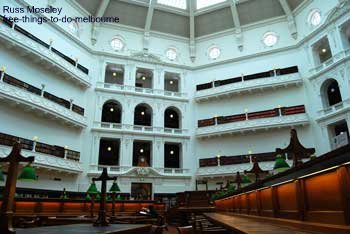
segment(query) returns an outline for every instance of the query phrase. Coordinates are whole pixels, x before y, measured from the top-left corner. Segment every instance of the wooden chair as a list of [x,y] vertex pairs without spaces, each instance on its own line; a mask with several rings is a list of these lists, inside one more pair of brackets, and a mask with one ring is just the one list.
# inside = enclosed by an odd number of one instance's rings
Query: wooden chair
[[178,234],[194,234],[194,231],[192,226],[186,226],[182,227],[177,227]]

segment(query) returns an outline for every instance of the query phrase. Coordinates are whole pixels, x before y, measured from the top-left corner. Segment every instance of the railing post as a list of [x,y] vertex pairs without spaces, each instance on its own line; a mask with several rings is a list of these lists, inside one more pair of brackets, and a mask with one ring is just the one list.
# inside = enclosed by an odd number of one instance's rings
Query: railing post
[[52,46],[52,45],[54,41],[51,37],[49,40],[49,50],[51,50]]
[[64,159],[67,159],[68,147],[69,146],[64,146]]
[[240,81],[244,82],[244,74],[242,72],[241,77],[242,80]]
[[32,152],[36,152],[36,147],[38,139],[38,138],[39,137],[35,136],[33,138],[33,147]]
[[70,110],[72,110],[73,105],[73,101],[75,100],[71,99],[70,100]]
[[0,72],[1,72],[0,81],[3,81],[4,75],[5,75],[6,67],[2,66],[4,67],[1,67]]
[[45,84],[42,84],[41,87],[42,87],[41,92],[41,97],[45,96],[44,95]]
[[248,119],[248,109],[246,107],[245,111],[245,115],[247,121]]

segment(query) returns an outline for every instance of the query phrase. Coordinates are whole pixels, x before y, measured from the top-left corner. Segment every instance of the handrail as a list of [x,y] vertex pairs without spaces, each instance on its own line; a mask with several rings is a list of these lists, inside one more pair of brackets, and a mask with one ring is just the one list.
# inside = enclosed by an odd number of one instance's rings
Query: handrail
[[185,174],[190,172],[190,169],[180,168],[162,168],[148,167],[128,166],[121,166],[101,165],[90,165],[90,170],[93,170],[102,171],[104,167],[105,169],[106,167],[109,172],[114,172],[123,173],[136,168],[149,168],[154,170],[158,172],[158,173],[167,174]]
[[199,91],[203,90],[217,87],[234,83],[247,81],[249,80],[265,78],[273,77],[290,74],[297,73],[299,72],[297,66],[294,66],[285,68],[278,69],[274,69],[269,71],[247,75],[242,75],[238,77],[231,78],[222,80],[218,80],[207,83],[197,85],[195,90]]
[[143,93],[150,94],[166,96],[179,97],[185,97],[189,94],[181,92],[176,92],[158,89],[145,88],[128,85],[114,84],[113,83],[97,82],[97,88],[114,89],[114,90],[129,91]]
[[7,26],[36,42],[41,45],[50,50],[72,65],[87,75],[89,74],[89,70],[87,68],[80,64],[75,60],[67,56],[58,50],[52,47],[50,43],[50,45],[41,40],[37,37],[27,31],[21,27],[15,24],[11,21],[9,20],[5,17],[1,15],[0,16],[0,23],[2,22]]
[[280,107],[273,109],[255,112],[249,112],[251,113],[246,112],[245,114],[237,114],[229,116],[219,116],[207,119],[204,119],[198,120],[198,128],[203,127],[212,126],[220,124],[224,124],[234,122],[235,122],[258,119],[275,117],[282,116],[292,115],[296,114],[305,113],[305,106],[303,105],[296,105],[298,106],[284,107]]

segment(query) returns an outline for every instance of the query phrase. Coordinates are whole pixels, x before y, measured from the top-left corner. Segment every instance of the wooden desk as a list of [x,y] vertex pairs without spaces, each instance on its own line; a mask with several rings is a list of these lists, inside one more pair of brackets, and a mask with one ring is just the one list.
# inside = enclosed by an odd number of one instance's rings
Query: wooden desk
[[18,234],[63,234],[61,233],[68,234],[76,234],[80,233],[89,234],[136,234],[143,233],[147,234],[151,229],[151,225],[131,224],[112,224],[106,227],[95,227],[91,224],[72,224],[74,225],[51,226],[34,228],[24,229],[17,229],[16,232]]
[[269,234],[273,233],[284,234],[302,234],[322,234],[335,234],[333,233],[342,234],[346,234],[350,233],[350,228],[344,228],[344,226],[336,225],[323,225],[307,222],[287,220],[283,220],[275,218],[271,218],[259,217],[255,218],[251,216],[245,215],[237,215],[217,213],[204,213],[204,216],[214,223],[233,231],[233,233],[252,234]]

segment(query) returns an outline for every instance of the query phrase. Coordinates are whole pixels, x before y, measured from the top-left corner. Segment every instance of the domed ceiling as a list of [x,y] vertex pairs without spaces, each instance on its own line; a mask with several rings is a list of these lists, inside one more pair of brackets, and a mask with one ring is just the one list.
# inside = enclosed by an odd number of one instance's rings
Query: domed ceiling
[[187,38],[195,38],[200,37],[218,32],[234,29],[240,31],[241,27],[282,17],[289,21],[293,19],[293,11],[303,3],[310,0],[75,0],[77,4],[89,14],[96,16],[116,16],[120,18],[119,24],[148,31],[155,31],[170,34]]

